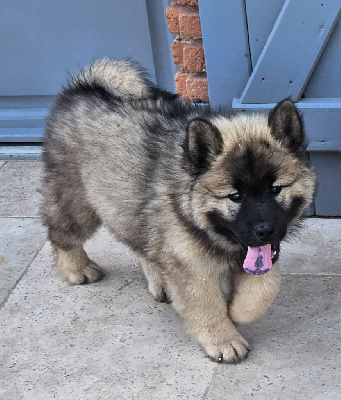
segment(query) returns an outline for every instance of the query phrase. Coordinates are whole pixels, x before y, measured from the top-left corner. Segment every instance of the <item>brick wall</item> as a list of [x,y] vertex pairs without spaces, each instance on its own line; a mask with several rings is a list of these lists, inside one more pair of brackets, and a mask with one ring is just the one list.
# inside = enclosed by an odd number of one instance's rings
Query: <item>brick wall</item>
[[207,102],[209,101],[208,94],[205,60],[202,39],[200,20],[198,6],[198,0],[173,0],[169,7],[167,7],[166,12],[169,31],[177,34],[172,44],[173,60],[175,64],[182,68],[175,75],[176,92],[183,97],[192,100]]

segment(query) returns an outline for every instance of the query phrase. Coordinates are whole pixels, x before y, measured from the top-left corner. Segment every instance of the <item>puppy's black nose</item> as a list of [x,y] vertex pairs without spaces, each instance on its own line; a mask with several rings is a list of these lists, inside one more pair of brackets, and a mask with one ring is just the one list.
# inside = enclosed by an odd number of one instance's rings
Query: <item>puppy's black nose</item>
[[256,236],[260,241],[261,242],[265,244],[271,242],[274,237],[275,231],[275,227],[273,224],[269,223],[261,223],[263,224],[259,224],[254,227],[254,232]]

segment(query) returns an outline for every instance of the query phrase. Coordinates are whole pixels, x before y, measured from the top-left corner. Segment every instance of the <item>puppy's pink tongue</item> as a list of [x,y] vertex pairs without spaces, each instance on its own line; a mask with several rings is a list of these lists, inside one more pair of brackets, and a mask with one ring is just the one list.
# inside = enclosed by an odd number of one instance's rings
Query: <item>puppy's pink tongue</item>
[[247,255],[244,261],[243,266],[244,270],[248,273],[258,275],[264,274],[270,270],[272,266],[271,251],[271,246],[270,244],[258,247],[248,247]]

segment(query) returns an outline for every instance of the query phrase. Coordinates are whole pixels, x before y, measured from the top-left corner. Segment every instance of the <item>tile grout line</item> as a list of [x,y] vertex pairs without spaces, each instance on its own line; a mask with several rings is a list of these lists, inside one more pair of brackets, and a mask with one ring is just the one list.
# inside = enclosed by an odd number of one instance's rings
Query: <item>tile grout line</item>
[[281,276],[298,276],[302,277],[306,276],[321,277],[337,277],[341,276],[341,273],[312,273],[305,273],[301,272],[303,273],[282,273]]
[[0,310],[4,307],[12,293],[27,272],[31,265],[38,255],[47,242],[48,241],[44,241],[42,245],[40,246],[31,260],[26,267],[21,275],[17,280],[7,295],[4,299],[0,304]]
[[39,216],[4,216],[0,214],[0,218],[9,219],[13,218],[14,219],[24,219],[22,218],[29,219],[41,219],[41,217]]
[[220,366],[221,365],[217,364],[214,369],[212,373],[212,376],[210,381],[206,388],[204,393],[201,399],[202,400],[206,400],[211,390],[211,386],[212,388],[214,378]]
[[1,167],[0,165],[0,171],[8,162],[9,161],[4,161],[4,163]]

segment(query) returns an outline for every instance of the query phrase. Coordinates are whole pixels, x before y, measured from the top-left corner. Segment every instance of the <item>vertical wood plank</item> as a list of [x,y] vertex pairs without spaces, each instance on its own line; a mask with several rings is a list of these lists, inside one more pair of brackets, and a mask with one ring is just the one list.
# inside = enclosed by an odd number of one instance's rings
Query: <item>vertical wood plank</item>
[[276,102],[286,97],[291,97],[294,101],[298,101],[328,39],[339,16],[341,7],[341,0],[331,0],[322,2],[315,0],[286,0],[284,5],[250,78],[240,98],[240,103],[267,103]]
[[248,39],[245,15],[245,5],[243,0],[225,1],[227,0],[199,0],[199,6],[207,73],[210,102],[212,106],[218,106],[223,105],[231,108],[233,98],[240,96],[250,74],[250,65]]
[[341,210],[341,152],[331,152],[325,153],[313,152],[310,155],[311,160],[316,170],[318,178],[318,189],[315,201],[316,209],[316,216],[341,216]]
[[285,0],[245,0],[249,41],[249,45],[250,49],[252,66],[255,66],[267,40],[273,28],[275,22],[283,6]]

